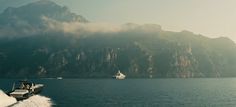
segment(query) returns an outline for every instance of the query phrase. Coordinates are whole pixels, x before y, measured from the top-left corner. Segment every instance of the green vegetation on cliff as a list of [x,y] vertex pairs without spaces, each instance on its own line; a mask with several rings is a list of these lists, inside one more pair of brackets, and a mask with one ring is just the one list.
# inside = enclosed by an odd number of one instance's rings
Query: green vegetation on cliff
[[[0,34],[0,77],[58,77],[56,76],[79,78],[109,78],[119,70],[120,70],[129,77],[138,78],[147,78],[151,77],[156,78],[177,77],[181,78],[198,77],[236,77],[236,46],[234,42],[227,38],[223,37],[214,39],[205,37],[201,35],[197,35],[187,31],[177,32],[163,31],[159,25],[146,25],[126,24],[122,30],[106,32],[107,31],[100,31],[92,32],[84,28],[71,32],[65,30],[62,26],[66,25],[73,26],[73,22],[77,22],[85,24],[89,22],[83,17],[70,12],[66,7],[62,7],[49,1],[43,1],[30,4],[16,9],[12,8],[8,8],[0,15],[0,19],[5,21],[0,22],[1,33]],[[45,9],[45,5],[48,9],[54,7],[51,11],[38,11],[41,9]],[[32,8],[37,7],[36,11],[32,12]],[[25,12],[30,15],[28,16],[22,13]]]

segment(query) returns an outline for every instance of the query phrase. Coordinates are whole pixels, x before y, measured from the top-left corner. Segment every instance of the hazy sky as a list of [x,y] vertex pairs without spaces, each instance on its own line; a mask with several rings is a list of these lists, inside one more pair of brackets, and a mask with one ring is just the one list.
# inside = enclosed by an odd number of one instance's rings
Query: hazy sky
[[[130,22],[134,23],[143,24],[148,23],[161,25],[163,29],[168,30],[175,31],[188,30],[193,32],[197,34],[202,34],[206,36],[212,37],[225,36],[232,38],[236,42],[236,0],[52,0],[61,5],[64,5],[68,7],[74,12],[83,16],[89,20],[93,22],[101,22],[118,24],[122,24]],[[0,11],[9,6],[15,7],[21,5],[34,1],[38,0],[0,0]]]

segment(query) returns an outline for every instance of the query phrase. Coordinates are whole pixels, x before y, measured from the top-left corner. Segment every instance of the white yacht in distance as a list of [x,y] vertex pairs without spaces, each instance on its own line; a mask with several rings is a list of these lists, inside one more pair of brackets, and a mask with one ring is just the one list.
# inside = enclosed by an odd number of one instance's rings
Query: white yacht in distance
[[120,72],[120,70],[116,73],[117,74],[113,76],[113,78],[118,79],[125,79],[126,75],[124,75],[124,74]]
[[61,77],[57,77],[58,80],[64,79]]

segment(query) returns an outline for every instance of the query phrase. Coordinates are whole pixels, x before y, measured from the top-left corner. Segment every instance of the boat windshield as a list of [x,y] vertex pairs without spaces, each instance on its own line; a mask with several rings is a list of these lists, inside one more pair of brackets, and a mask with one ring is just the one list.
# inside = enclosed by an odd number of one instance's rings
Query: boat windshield
[[29,82],[23,82],[21,81],[19,82],[15,85],[16,89],[30,89],[30,88],[33,84]]

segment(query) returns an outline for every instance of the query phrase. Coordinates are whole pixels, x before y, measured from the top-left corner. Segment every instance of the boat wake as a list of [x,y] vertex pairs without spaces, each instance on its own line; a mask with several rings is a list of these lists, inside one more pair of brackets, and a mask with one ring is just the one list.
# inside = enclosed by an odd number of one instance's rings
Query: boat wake
[[52,100],[49,98],[44,96],[38,95],[36,95],[32,96],[25,100],[21,101],[17,101],[15,98],[11,97],[10,97],[7,95],[1,90],[0,91],[0,107],[51,107],[53,104]]
[[11,97],[10,97],[7,95],[1,90],[0,91],[0,100],[1,98],[0,103],[0,107],[5,107],[13,104],[17,102],[17,100],[15,98]]

